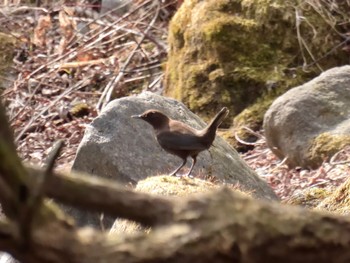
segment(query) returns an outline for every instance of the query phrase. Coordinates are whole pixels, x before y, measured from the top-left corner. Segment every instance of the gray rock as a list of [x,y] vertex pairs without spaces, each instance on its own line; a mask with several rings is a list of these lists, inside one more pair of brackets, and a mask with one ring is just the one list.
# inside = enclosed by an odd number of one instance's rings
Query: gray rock
[[[181,159],[165,152],[157,143],[151,126],[142,120],[132,119],[130,115],[139,114],[150,108],[161,110],[172,118],[182,121],[197,129],[207,126],[200,118],[191,112],[181,103],[175,100],[163,97],[150,92],[146,92],[136,96],[128,97],[115,100],[109,103],[97,118],[87,127],[73,164],[73,169],[112,179],[124,184],[135,183],[150,176],[168,174],[181,163]],[[192,175],[204,178],[208,176],[212,176],[224,182],[238,184],[244,189],[252,191],[252,195],[258,198],[277,199],[271,188],[248,167],[233,148],[221,138],[217,137],[209,151],[204,151],[198,155],[197,162]],[[88,222],[85,217],[81,222]]]
[[121,16],[128,12],[131,6],[132,1],[130,0],[102,0],[101,3],[101,8],[100,13],[103,14],[105,13],[113,10],[112,14],[117,14],[115,15]]
[[344,66],[331,69],[323,73],[319,76],[303,85],[290,90],[278,98],[274,102],[266,113],[264,119],[264,128],[267,142],[272,151],[281,159],[287,158],[287,164],[291,167],[298,166],[316,168],[321,164],[325,157],[330,157],[350,142],[350,66]]

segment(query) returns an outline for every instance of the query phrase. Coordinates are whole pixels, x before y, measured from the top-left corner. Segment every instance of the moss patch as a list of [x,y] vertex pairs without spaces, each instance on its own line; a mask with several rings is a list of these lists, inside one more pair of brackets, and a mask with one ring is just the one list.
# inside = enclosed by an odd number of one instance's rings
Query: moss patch
[[297,193],[291,197],[287,200],[283,202],[287,204],[303,206],[309,208],[314,208],[318,206],[324,199],[330,196],[332,192],[329,189],[319,188],[316,187],[314,188],[305,189],[304,191]]
[[344,148],[345,146],[350,145],[350,135],[343,135],[333,134],[326,132],[319,135],[313,140],[309,149],[310,163],[312,166],[317,167],[322,164],[323,161],[328,159],[337,152]]
[[349,215],[350,213],[350,180],[347,180],[339,187],[328,197],[321,202],[317,207],[318,210],[324,210],[333,212],[344,215]]

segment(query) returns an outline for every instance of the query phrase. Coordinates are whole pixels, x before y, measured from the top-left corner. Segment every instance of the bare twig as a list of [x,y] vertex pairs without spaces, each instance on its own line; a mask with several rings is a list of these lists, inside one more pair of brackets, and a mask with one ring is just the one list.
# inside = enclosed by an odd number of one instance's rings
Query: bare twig
[[276,170],[287,162],[288,158],[287,155],[283,160],[276,165],[272,170],[269,171],[272,172]]
[[56,142],[52,149],[50,154],[47,159],[47,163],[45,169],[45,170],[42,183],[41,181],[40,184],[40,189],[39,187],[36,196],[39,196],[37,197],[43,196],[44,189],[46,184],[52,175],[54,164],[61,151],[64,144],[62,140],[60,140]]
[[39,7],[24,6],[21,6],[17,7],[7,7],[2,9],[2,12],[6,15],[4,16],[9,16],[14,15],[18,13],[32,11],[39,11],[47,14],[49,11],[47,9]]
[[350,37],[345,37],[345,40],[335,46],[330,50],[327,52],[321,57],[307,65],[305,66],[310,67],[317,63],[326,58],[332,53],[334,52],[341,47],[345,45],[349,42],[350,38]]
[[[320,65],[316,62],[316,60],[310,50],[305,41],[301,35],[300,30],[301,21],[306,20],[306,18],[300,15],[300,9],[299,11],[296,7],[295,9],[296,25],[298,42],[299,44],[301,54],[303,58],[304,63],[303,68],[305,69],[308,64],[304,50],[304,48],[307,50],[310,56],[313,60],[314,64],[318,67],[320,71],[324,71],[323,70]],[[311,27],[313,26],[308,23]]]
[[[261,141],[251,142],[247,142],[243,140],[238,136],[238,132],[235,132],[234,135],[235,139],[240,143],[244,145],[256,145],[263,144],[266,142]],[[258,138],[263,138],[263,136],[255,132],[254,132],[250,129],[246,127],[245,128],[245,129],[255,136],[260,137]]]
[[258,138],[263,139],[265,142],[265,138],[261,133],[254,131],[250,128],[246,126],[241,127],[246,130],[249,133],[257,137]]

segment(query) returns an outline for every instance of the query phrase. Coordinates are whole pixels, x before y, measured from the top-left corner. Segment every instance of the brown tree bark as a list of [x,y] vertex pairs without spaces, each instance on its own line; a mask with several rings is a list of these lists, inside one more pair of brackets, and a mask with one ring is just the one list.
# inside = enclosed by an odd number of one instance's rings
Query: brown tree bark
[[[172,198],[158,197],[131,191],[113,182],[77,174],[72,175],[54,174],[51,169],[54,157],[44,170],[22,166],[13,146],[11,133],[6,125],[0,125],[0,201],[6,217],[0,220],[0,250],[7,251],[22,262],[82,262],[86,263],[111,262],[250,262],[258,263],[263,262],[350,262],[350,222],[349,218],[318,212],[313,212],[300,208],[255,200],[226,188],[209,193],[183,198]],[[47,199],[52,198],[69,205],[118,217],[134,220],[153,229],[149,234],[143,233],[128,235],[104,233],[90,228],[79,228],[52,202]],[[0,123],[5,123],[4,110],[0,108]]]

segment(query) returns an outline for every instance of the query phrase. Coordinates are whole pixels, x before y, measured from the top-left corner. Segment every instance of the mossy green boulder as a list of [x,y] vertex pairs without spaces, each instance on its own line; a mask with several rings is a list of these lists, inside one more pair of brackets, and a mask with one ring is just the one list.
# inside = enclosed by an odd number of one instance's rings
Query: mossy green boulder
[[[275,97],[281,94],[290,88],[301,84],[317,75],[323,70],[339,65],[348,63],[348,58],[341,49],[335,49],[326,58],[313,63],[313,58],[317,60],[338,44],[341,39],[331,28],[323,15],[306,1],[263,0],[185,0],[183,4],[172,20],[169,29],[169,54],[165,79],[166,95],[182,101],[193,111],[205,118],[212,116],[223,106],[229,106],[231,117],[235,116],[250,106],[236,122],[241,123],[247,120],[252,128],[261,126],[263,114]],[[306,71],[304,66],[309,65]]]

